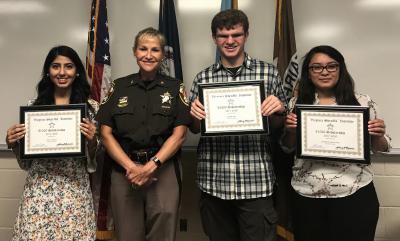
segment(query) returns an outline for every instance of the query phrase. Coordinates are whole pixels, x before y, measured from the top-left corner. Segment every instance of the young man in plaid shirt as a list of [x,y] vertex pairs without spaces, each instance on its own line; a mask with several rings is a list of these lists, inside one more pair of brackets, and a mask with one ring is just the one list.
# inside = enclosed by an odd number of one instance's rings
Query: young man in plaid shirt
[[[277,215],[273,207],[272,195],[275,178],[271,159],[270,136],[263,134],[247,134],[249,135],[201,137],[198,147],[197,183],[201,191],[200,210],[204,230],[211,241],[252,241],[275,240]],[[261,110],[263,115],[269,117],[270,128],[280,128],[283,124],[283,115],[286,109],[284,93],[277,69],[271,64],[251,58],[244,50],[249,33],[248,31],[249,25],[247,17],[241,10],[230,9],[219,13],[212,19],[212,36],[221,56],[219,61],[197,74],[190,91],[191,113],[194,121],[191,127],[192,132],[196,133],[200,132],[200,121],[205,118],[204,107],[198,98],[198,84],[203,83],[229,82],[253,80],[264,80],[266,98],[262,103]]]

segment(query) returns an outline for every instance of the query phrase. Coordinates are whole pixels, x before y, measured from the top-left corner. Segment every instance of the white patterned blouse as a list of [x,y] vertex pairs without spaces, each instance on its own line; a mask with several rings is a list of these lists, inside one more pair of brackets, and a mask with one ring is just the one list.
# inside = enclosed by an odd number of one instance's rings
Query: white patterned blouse
[[[373,179],[373,172],[370,165],[350,163],[319,160],[302,159],[296,158],[292,169],[293,173],[291,184],[296,192],[303,196],[314,198],[336,198],[348,196],[354,193],[361,188],[369,184]],[[378,118],[378,112],[376,103],[367,95],[360,94],[356,94],[356,97],[361,106],[370,106],[370,119],[374,119]],[[289,110],[292,111],[298,98],[294,97],[290,101],[289,106]],[[295,150],[291,149],[281,144],[283,149],[287,152],[291,152]],[[316,96],[314,105],[319,105],[319,100],[317,94]],[[390,137],[385,135],[386,138],[390,148]]]

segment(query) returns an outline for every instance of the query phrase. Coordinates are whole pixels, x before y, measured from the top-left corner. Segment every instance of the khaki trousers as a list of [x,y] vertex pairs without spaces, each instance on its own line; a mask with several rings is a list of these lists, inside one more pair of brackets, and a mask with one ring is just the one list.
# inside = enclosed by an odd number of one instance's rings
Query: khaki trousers
[[118,241],[175,241],[179,203],[179,188],[173,160],[169,160],[157,170],[155,176],[158,180],[146,187],[137,189],[133,189],[130,183],[123,173],[113,170],[111,174],[111,203],[117,237]]

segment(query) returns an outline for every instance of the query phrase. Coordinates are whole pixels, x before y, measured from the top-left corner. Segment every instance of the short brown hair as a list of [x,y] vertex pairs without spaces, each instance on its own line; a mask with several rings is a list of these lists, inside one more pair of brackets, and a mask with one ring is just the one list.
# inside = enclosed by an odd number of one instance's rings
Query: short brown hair
[[221,29],[225,28],[229,30],[230,29],[232,29],[234,25],[240,24],[242,25],[244,30],[247,35],[249,27],[249,22],[247,17],[245,13],[243,11],[235,9],[229,9],[220,12],[214,16],[211,25],[212,34],[215,38],[217,30],[217,29]]

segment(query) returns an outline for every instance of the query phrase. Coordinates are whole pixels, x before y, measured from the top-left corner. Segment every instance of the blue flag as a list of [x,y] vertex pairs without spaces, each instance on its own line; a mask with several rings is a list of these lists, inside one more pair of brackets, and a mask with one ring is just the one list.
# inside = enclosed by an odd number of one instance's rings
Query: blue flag
[[[225,11],[223,10],[231,9],[233,7],[232,4],[232,0],[221,0],[221,6],[220,11]],[[220,54],[218,49],[216,49],[216,61],[217,63],[220,57]]]
[[229,9],[233,8],[232,7],[232,1],[230,0],[222,0],[221,3],[221,11]]
[[164,34],[166,38],[165,55],[165,60],[161,68],[164,73],[165,74],[178,79],[181,80],[183,79],[179,42],[179,37],[175,13],[174,0],[160,0],[159,21],[159,31]]

